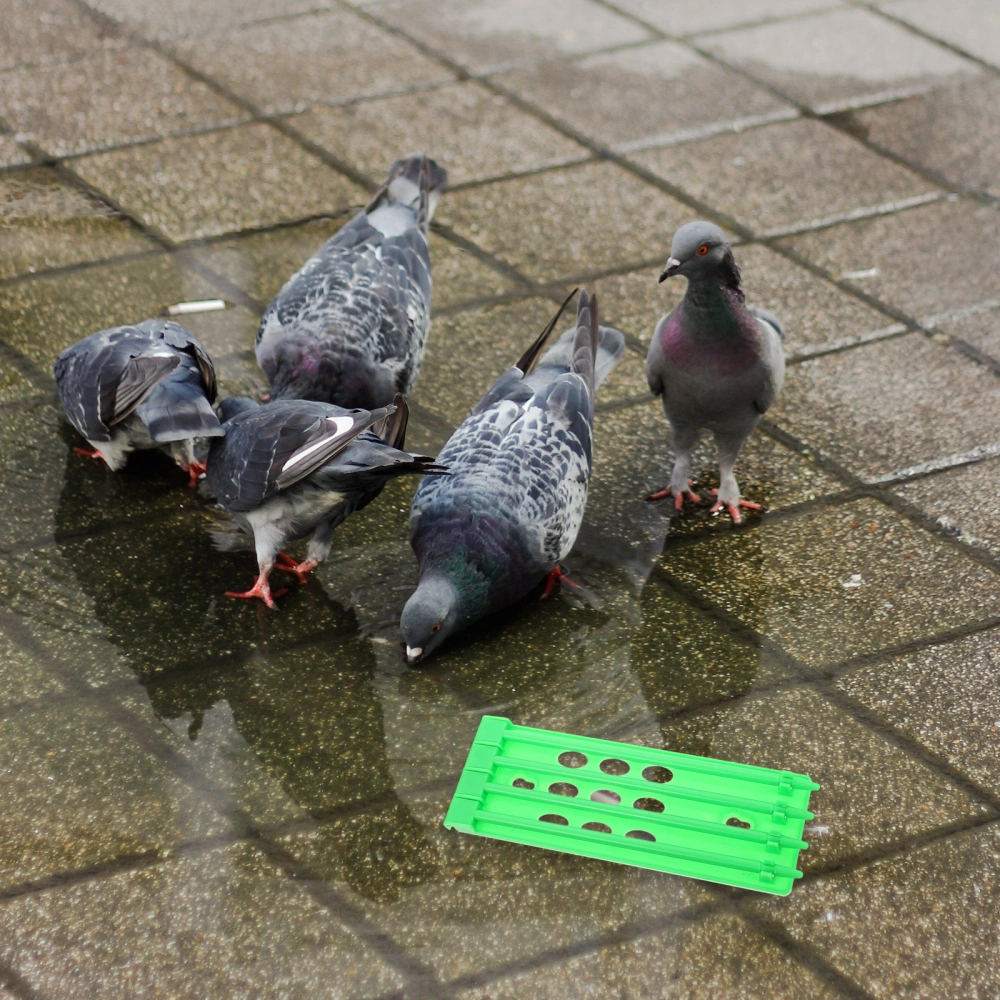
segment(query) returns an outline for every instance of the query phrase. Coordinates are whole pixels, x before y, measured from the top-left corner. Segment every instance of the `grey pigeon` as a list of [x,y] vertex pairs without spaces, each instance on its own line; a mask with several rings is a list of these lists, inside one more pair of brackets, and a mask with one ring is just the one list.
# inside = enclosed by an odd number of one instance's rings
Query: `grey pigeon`
[[131,451],[159,448],[168,453],[189,474],[192,487],[205,466],[195,459],[194,446],[195,439],[221,436],[223,431],[211,404],[218,391],[213,363],[197,338],[179,323],[154,318],[133,326],[122,326],[95,333],[62,352],[53,368],[61,403],[71,424],[87,441],[92,450],[74,449],[104,461],[112,471],[123,468]]
[[[229,592],[227,597],[258,598],[275,608],[268,577],[275,567],[295,574],[302,583],[308,573],[328,556],[335,527],[375,498],[389,479],[406,474],[442,474],[446,471],[431,458],[400,451],[404,443],[408,412],[404,399],[397,395],[393,405],[369,411],[304,400],[277,400],[264,405],[246,398],[229,398],[220,405],[225,436],[213,442],[208,455],[207,482],[220,504],[230,512],[240,527],[254,538],[259,572],[252,589],[244,593]],[[281,551],[288,542],[312,534],[305,561],[298,563]]]
[[712,511],[725,507],[736,524],[741,520],[740,507],[759,510],[760,505],[742,499],[733,471],[741,446],[778,395],[784,378],[783,329],[773,313],[746,305],[739,271],[726,238],[718,227],[704,220],[683,225],[674,235],[670,257],[659,281],[681,274],[689,280],[683,301],[656,324],[646,361],[647,378],[652,394],[660,396],[672,431],[675,460],[669,486],[647,498],[656,501],[673,495],[676,509],[681,511],[685,497],[699,503],[702,499],[690,490],[691,454],[705,428],[715,436],[719,456],[720,484]]
[[418,376],[430,323],[431,299],[431,267],[428,242],[428,226],[448,174],[424,153],[398,159],[365,210],[333,236],[283,287],[262,316],[256,339],[256,359],[270,381],[272,398],[304,398],[338,405],[371,409],[390,404],[395,394],[408,392]]
[[410,515],[410,539],[419,562],[419,584],[402,611],[401,626],[409,663],[422,661],[450,635],[524,597],[547,576],[549,590],[561,573],[559,565],[574,545],[583,517],[592,469],[592,434],[595,391],[621,356],[625,343],[619,331],[598,326],[597,299],[581,292],[576,324],[550,350],[541,355],[562,309],[520,359],[500,377],[449,440],[437,460],[449,467],[450,477],[422,482],[415,496]]

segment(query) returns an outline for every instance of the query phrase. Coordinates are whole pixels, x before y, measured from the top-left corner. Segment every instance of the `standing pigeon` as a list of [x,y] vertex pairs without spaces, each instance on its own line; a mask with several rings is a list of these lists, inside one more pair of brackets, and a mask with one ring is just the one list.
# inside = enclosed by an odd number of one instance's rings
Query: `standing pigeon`
[[189,475],[192,487],[206,467],[194,457],[194,439],[221,436],[223,431],[211,404],[217,393],[214,365],[196,337],[179,323],[154,318],[133,326],[122,326],[95,333],[62,352],[53,368],[61,403],[71,424],[87,441],[92,450],[73,449],[81,453],[104,460],[112,471],[123,468],[131,451],[161,448]]
[[256,339],[256,359],[270,381],[272,398],[303,398],[349,407],[372,409],[390,404],[395,394],[409,392],[419,372],[430,323],[431,295],[431,267],[428,242],[428,226],[448,173],[424,154],[414,154],[397,161],[365,210],[332,237],[283,287],[262,316]]
[[673,311],[661,319],[654,331],[646,361],[647,380],[654,395],[660,395],[672,430],[675,460],[669,486],[647,498],[655,501],[673,495],[676,509],[681,511],[685,497],[699,503],[702,499],[690,490],[691,454],[704,428],[713,431],[719,454],[720,484],[712,511],[725,507],[736,524],[741,520],[739,507],[760,510],[760,505],[742,499],[733,469],[742,445],[779,393],[784,378],[783,331],[778,319],[768,311],[747,306],[737,265],[722,230],[707,221],[696,221],[682,226],[673,237],[671,254],[659,281],[680,273],[689,279],[685,297]]
[[[275,607],[268,580],[276,561],[280,570],[294,573],[301,581],[329,554],[334,528],[377,496],[389,479],[406,474],[443,474],[447,472],[431,458],[402,452],[409,410],[402,396],[397,395],[394,404],[370,412],[306,400],[279,400],[263,405],[246,398],[229,398],[220,405],[225,436],[213,443],[208,456],[207,481],[219,502],[232,514],[241,528],[253,537],[260,571],[251,590],[244,593],[228,592],[227,597],[262,599],[269,608]],[[280,550],[290,541],[304,537],[313,531],[305,562],[298,563]]]
[[583,518],[592,467],[592,434],[595,391],[621,356],[625,343],[619,331],[598,326],[597,299],[581,292],[576,324],[551,349],[539,357],[567,302],[513,368],[501,375],[446,445],[438,459],[452,471],[449,478],[423,481],[415,496],[410,515],[410,540],[419,561],[420,583],[402,611],[401,626],[409,663],[422,661],[451,634],[521,599],[548,575],[547,592],[562,573],[558,565],[573,546]]

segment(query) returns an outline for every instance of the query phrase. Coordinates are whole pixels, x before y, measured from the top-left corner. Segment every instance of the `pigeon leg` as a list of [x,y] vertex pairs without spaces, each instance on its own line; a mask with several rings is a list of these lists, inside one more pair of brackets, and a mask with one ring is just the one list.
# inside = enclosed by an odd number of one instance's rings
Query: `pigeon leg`
[[562,584],[572,591],[577,592],[583,592],[579,584],[572,580],[566,570],[557,565],[546,577],[543,591],[540,599],[545,599],[551,594],[557,582]]
[[189,488],[193,488],[197,486],[198,480],[206,473],[207,468],[204,463],[197,461],[193,461],[187,466],[186,470],[189,475]]
[[725,507],[735,524],[741,523],[742,519],[740,508],[761,511],[761,505],[742,499],[739,487],[733,471],[744,437],[722,436],[717,434],[716,439],[719,455],[720,485],[719,490],[712,490],[713,495],[717,498],[710,511],[715,512]]
[[277,606],[273,598],[277,596],[281,596],[287,591],[283,590],[272,593],[269,584],[269,576],[273,567],[273,563],[266,563],[260,567],[260,571],[254,582],[253,588],[246,592],[225,592],[225,596],[237,599],[248,599],[260,598],[271,610],[276,610]]
[[91,450],[80,447],[73,447],[73,452],[90,458],[99,459],[106,462],[106,460],[99,450]]
[[675,509],[681,512],[685,498],[697,504],[704,503],[704,500],[690,489],[692,482],[690,478],[691,468],[691,453],[699,441],[700,433],[698,427],[679,427],[672,425],[675,460],[669,484],[665,489],[653,493],[644,498],[651,503],[673,496]]
[[296,576],[300,584],[304,584],[308,582],[308,574],[318,565],[318,561],[311,559],[307,559],[300,563],[296,562],[293,558],[282,552],[277,555],[275,569],[282,572],[292,573]]
[[307,550],[307,557],[302,563],[297,563],[293,558],[282,552],[278,553],[276,557],[278,564],[277,569],[295,574],[302,585],[308,582],[308,574],[328,557],[332,541],[334,526],[333,521],[328,521],[321,524],[315,529]]

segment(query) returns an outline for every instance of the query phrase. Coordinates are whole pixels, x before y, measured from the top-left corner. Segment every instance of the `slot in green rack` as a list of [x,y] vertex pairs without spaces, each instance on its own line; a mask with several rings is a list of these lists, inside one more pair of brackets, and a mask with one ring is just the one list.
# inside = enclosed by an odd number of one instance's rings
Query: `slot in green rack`
[[801,839],[805,823],[814,817],[807,809],[811,793],[820,787],[806,775],[515,725],[503,717],[483,716],[444,822],[447,829],[786,896],[802,873],[796,869],[799,852],[809,846]]

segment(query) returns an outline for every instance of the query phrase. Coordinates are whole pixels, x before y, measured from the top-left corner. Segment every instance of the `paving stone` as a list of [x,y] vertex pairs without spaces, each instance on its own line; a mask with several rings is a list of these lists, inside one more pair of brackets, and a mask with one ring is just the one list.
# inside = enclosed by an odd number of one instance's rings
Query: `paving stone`
[[496,3],[489,0],[396,0],[371,8],[374,14],[473,72],[482,73],[521,63],[570,55],[642,41],[650,37],[648,32],[631,21],[590,0],[502,0]]
[[365,192],[267,124],[251,125],[102,154],[77,161],[73,167],[91,184],[108,193],[129,211],[176,241],[214,236],[240,229],[260,227],[334,211],[366,202]]
[[608,145],[652,144],[698,130],[724,127],[723,123],[768,116],[795,113],[793,108],[768,91],[673,42],[666,41],[575,61],[546,62],[531,69],[518,70],[496,77],[496,82],[535,104],[588,137]]
[[113,861],[118,856],[168,849],[185,840],[224,833],[227,825],[210,809],[200,803],[166,765],[96,706],[79,703],[32,713],[24,713],[5,719],[1,766],[11,795],[5,807],[0,878],[6,888],[63,871],[86,868]]
[[66,991],[78,996],[136,996],[159,992],[165,995],[244,998],[348,998],[358,1000],[398,990],[404,980],[343,927],[343,923],[248,844],[182,856],[151,867],[116,874],[8,902],[0,912],[4,933],[0,954],[37,992],[54,995]]
[[604,163],[584,165],[459,191],[442,200],[438,210],[438,220],[535,280],[552,280],[561,276],[576,276],[633,262],[666,259],[673,231],[691,216],[691,210],[615,165]]
[[96,0],[92,6],[111,18],[124,23],[144,37],[160,40],[227,32],[253,22],[314,12],[334,5],[328,0],[176,0],[168,5],[152,0]]
[[986,1000],[1000,989],[997,926],[1000,917],[996,879],[997,863],[1000,858],[1000,833],[995,826],[945,839],[917,850],[837,876],[816,880],[797,888],[789,900],[754,901],[755,905],[784,923],[794,939],[807,943],[872,996]]
[[220,34],[207,34],[173,44],[172,49],[187,63],[221,83],[242,98],[269,112],[300,109],[316,102],[337,102],[399,91],[412,86],[451,80],[455,77],[405,41],[365,21],[350,11],[336,10],[285,20],[272,21]]
[[916,319],[971,305],[1000,296],[1000,212],[965,201],[944,201],[891,215],[844,225],[827,231],[805,234],[788,240],[789,247],[837,277],[877,268],[877,274],[849,279],[861,290],[888,302]]
[[240,120],[248,117],[240,109],[154,52],[128,47],[99,52],[85,58],[42,68],[23,68],[0,75],[0,111],[14,131],[22,133],[54,155],[72,154]]
[[[194,249],[192,256],[248,293],[263,305],[269,303],[289,278],[332,236],[352,217],[353,213],[346,213],[335,220],[320,220],[293,227],[283,227],[272,231],[236,237]],[[433,278],[433,311],[437,311],[476,299],[496,296],[514,291],[520,286],[432,231],[430,241]],[[246,344],[249,349],[253,344],[252,338]]]
[[804,225],[855,210],[873,207],[934,191],[933,186],[915,174],[871,152],[862,145],[819,120],[801,119],[735,134],[719,135],[694,144],[636,153],[632,159],[666,180],[679,186],[701,202],[709,203],[755,232],[763,232]]
[[945,8],[931,0],[897,0],[888,3],[883,0],[878,4],[888,14],[906,21],[924,32],[957,46],[977,57],[1000,67],[1000,11],[988,0],[959,0]]
[[832,1000],[840,994],[780,948],[753,931],[747,923],[732,915],[714,915],[693,923],[677,924],[625,943],[603,944],[578,956],[563,958],[544,967],[497,978],[458,993],[461,1000],[511,1000],[527,996],[547,1000],[572,996],[581,1000],[613,996],[628,1000],[676,1000],[715,996],[737,996],[751,1000],[781,1000],[807,996],[822,1000]]
[[434,322],[433,331],[429,338],[419,380],[412,398],[442,418],[453,428],[462,422],[496,378],[510,367],[539,334],[558,308],[548,299],[532,298],[515,303],[487,306],[439,318]]
[[955,642],[899,656],[878,665],[860,668],[839,679],[836,685],[894,726],[987,788],[995,789],[1000,781],[1000,699],[994,682],[1000,657],[1000,635],[995,628]]
[[317,107],[288,121],[294,127],[378,184],[391,163],[392,151],[426,150],[449,172],[449,183],[455,185],[548,167],[587,158],[590,152],[477,83],[468,81],[434,89],[336,107]]
[[130,224],[101,203],[60,179],[50,170],[16,171],[0,176],[0,231],[6,250],[0,261],[0,278],[128,253],[140,252],[156,248]]
[[812,690],[796,687],[765,694],[754,694],[734,705],[726,705],[705,713],[663,723],[663,732],[668,749],[779,769],[790,769],[807,774],[822,787],[811,795],[809,807],[816,817],[807,824],[803,837],[811,846],[799,856],[799,868],[807,873],[828,868],[857,855],[910,838],[937,827],[985,814],[987,809],[930,768],[918,762]]
[[695,6],[680,0],[616,0],[616,7],[634,14],[664,32],[677,35],[684,35],[741,26],[760,21],[789,17],[839,6],[839,0],[720,0],[710,5]]
[[[734,252],[748,299],[753,305],[773,310],[784,325],[786,355],[793,355],[805,348],[832,343],[885,328],[889,322],[885,316],[766,246],[759,244],[735,247]],[[599,293],[603,320],[647,344],[658,321],[681,301],[686,287],[683,281],[658,282],[663,265],[619,275],[604,276],[594,283]]]
[[39,394],[39,388],[27,380],[13,365],[0,361],[0,404],[8,404],[27,400]]
[[[0,320],[5,342],[37,365],[45,379],[60,351],[97,330],[128,323],[136,323],[159,315],[169,304],[224,296],[224,291],[197,273],[183,266],[179,256],[162,254],[104,266],[18,282],[0,288]],[[211,355],[241,344],[252,347],[258,317],[240,307],[183,317],[183,324],[200,338]]]
[[12,136],[6,135],[0,135],[0,167],[4,167],[25,164],[31,162],[31,157],[15,140]]
[[7,636],[0,631],[0,713],[7,707],[64,692],[65,686],[50,666],[42,662],[20,647]]
[[877,103],[890,97],[926,90],[980,72],[973,63],[864,9],[837,8],[807,17],[706,36],[698,42],[727,61],[741,66],[757,77],[820,113]]
[[937,172],[957,188],[984,192],[1000,197],[1000,80],[977,79],[962,85],[945,88],[919,97],[853,113],[848,120],[849,127],[875,144],[927,169]]
[[[752,531],[731,532],[701,543],[667,548],[661,563],[671,577],[717,604],[812,667],[848,659],[981,620],[994,605],[1000,592],[995,575],[873,500],[864,499],[777,522],[764,523]],[[943,578],[950,581],[946,592],[939,585]]]
[[854,474],[867,480],[980,445],[1000,441],[1000,383],[991,372],[917,333],[806,361],[789,369],[782,394],[769,415],[777,424],[838,462]]
[[995,555],[1000,556],[1000,500],[996,488],[998,469],[996,461],[987,461],[958,468],[896,487],[895,492],[938,521],[940,525],[950,532],[959,532],[958,537],[964,543],[986,549]]
[[5,3],[3,22],[0,26],[0,70],[28,63],[37,64],[78,57],[98,48],[122,44],[102,31],[96,21],[79,8],[65,0],[9,0]]
[[996,359],[1000,360],[1000,298],[973,305],[965,309],[958,308],[953,315],[941,318],[934,324],[936,329],[963,340]]

